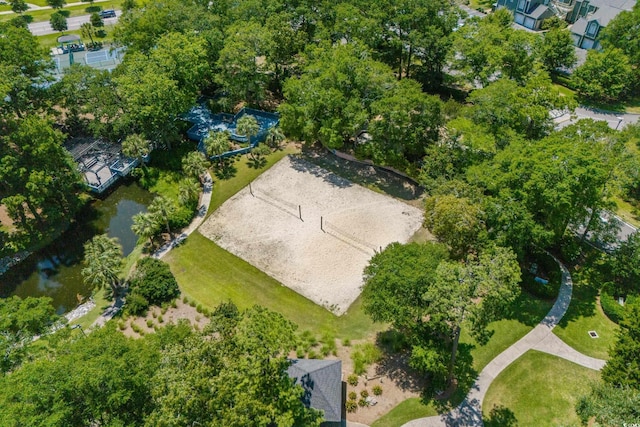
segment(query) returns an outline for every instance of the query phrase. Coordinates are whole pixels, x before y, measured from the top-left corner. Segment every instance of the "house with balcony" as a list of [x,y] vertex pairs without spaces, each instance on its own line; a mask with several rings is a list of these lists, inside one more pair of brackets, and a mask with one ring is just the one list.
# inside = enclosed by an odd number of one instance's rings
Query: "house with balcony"
[[541,25],[544,20],[551,17],[556,13],[549,7],[550,0],[497,0],[496,8],[506,8],[510,10],[514,13],[514,21],[528,29],[535,30],[540,30]]
[[575,46],[585,49],[596,49],[600,48],[598,39],[602,29],[622,11],[631,11],[637,0],[584,0],[582,1],[577,1],[567,20],[574,23],[570,28],[572,38]]
[[599,49],[598,37],[603,28],[622,11],[631,10],[635,4],[637,0],[497,0],[495,7],[500,8],[505,7],[514,13],[514,22],[532,30],[540,30],[543,21],[553,16],[557,16],[570,24],[570,30],[575,46],[585,49]]

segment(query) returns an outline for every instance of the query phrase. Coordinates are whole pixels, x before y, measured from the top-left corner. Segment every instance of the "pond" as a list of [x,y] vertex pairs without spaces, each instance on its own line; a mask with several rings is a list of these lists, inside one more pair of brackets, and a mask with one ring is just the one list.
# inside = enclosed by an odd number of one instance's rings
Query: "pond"
[[76,223],[57,240],[45,248],[35,253],[0,277],[0,297],[15,295],[22,297],[33,296],[50,296],[53,300],[53,304],[59,314],[72,310],[77,305],[80,298],[91,294],[91,288],[83,283],[81,275],[84,243],[95,235],[105,233],[112,237],[117,237],[122,245],[124,255],[131,253],[137,243],[137,237],[131,230],[132,216],[140,212],[144,212],[154,196],[134,182],[121,184],[105,197],[94,202],[78,214]]

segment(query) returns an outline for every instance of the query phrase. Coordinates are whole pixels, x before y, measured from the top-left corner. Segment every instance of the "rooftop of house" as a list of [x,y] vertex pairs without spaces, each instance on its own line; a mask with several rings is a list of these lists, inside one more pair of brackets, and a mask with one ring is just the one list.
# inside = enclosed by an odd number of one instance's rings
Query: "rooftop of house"
[[342,368],[340,360],[295,359],[294,359],[289,367],[287,371],[288,375],[295,380],[295,383],[301,385],[305,391],[303,398],[305,406],[324,411],[324,417],[325,421],[334,422],[339,422],[342,418]]

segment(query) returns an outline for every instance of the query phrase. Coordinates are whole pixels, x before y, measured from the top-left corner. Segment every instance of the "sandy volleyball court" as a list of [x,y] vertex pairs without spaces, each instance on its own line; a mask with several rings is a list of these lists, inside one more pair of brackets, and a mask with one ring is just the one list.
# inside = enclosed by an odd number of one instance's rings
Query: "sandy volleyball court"
[[[405,242],[420,228],[423,218],[421,210],[400,201],[364,188],[310,163],[294,157],[286,157],[226,202],[206,220],[199,231],[230,252],[240,257],[279,281],[286,286],[337,314],[343,314],[360,293],[363,269],[376,250],[396,241]],[[321,230],[321,216],[324,230]]]

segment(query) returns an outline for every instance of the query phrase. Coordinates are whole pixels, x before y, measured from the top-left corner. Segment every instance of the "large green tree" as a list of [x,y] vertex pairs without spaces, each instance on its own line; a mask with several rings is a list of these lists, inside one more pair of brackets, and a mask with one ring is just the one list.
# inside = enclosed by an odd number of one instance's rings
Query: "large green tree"
[[375,162],[398,167],[405,167],[418,161],[425,156],[427,146],[434,143],[438,138],[440,128],[443,123],[442,104],[438,97],[425,95],[418,83],[410,79],[404,79],[394,88],[372,104],[371,111],[373,117],[368,128],[372,140],[363,147],[368,155],[372,157]]
[[21,232],[34,233],[33,238],[38,239],[38,231],[45,231],[71,221],[80,205],[79,194],[81,187],[81,179],[71,155],[62,146],[64,135],[53,128],[48,120],[32,115],[16,122],[10,122],[8,135],[0,135],[0,194],[3,198],[2,202],[9,210],[10,215]]
[[325,146],[333,148],[341,148],[346,141],[355,136],[369,118],[372,103],[382,98],[386,90],[394,85],[394,79],[391,70],[385,65],[372,59],[369,51],[354,45],[348,44],[312,49],[307,57],[301,76],[291,78],[285,82],[284,89],[285,102],[279,108],[283,131],[289,136],[303,140],[310,144],[319,141]]
[[0,425],[58,426],[84,426],[91,425],[114,426],[142,426],[146,415],[152,410],[150,379],[158,366],[159,354],[143,340],[127,338],[111,324],[75,341],[66,342],[64,350],[24,365],[19,369],[1,380],[0,395]]
[[597,213],[607,206],[606,199],[611,183],[615,176],[616,156],[612,154],[611,130],[604,123],[582,120],[539,141],[514,141],[490,160],[467,170],[467,179],[484,187],[488,194],[499,199],[505,197],[520,204],[528,211],[529,215],[517,215],[522,219],[531,218],[551,235],[532,235],[533,243],[544,246],[554,243],[559,243],[570,225],[575,227],[590,223],[590,227],[596,227],[593,222],[601,218]]
[[616,387],[629,387],[640,391],[640,359],[638,356],[640,353],[640,304],[636,303],[627,304],[624,318],[620,324],[620,328],[617,334],[617,341],[610,350],[609,359],[602,371],[602,378],[606,383]]
[[590,425],[594,420],[597,425],[610,427],[624,425],[630,425],[636,423],[640,423],[640,411],[637,410],[640,406],[640,390],[629,387],[617,387],[607,384],[596,384],[589,394],[580,398],[576,406],[576,411],[584,426]]
[[173,425],[177,426],[208,425],[223,425],[232,427],[255,426],[318,426],[322,418],[318,411],[305,408],[302,400],[303,388],[294,385],[285,372],[290,362],[285,357],[294,344],[294,325],[278,314],[256,306],[241,314],[229,303],[218,308],[212,318],[211,328],[202,336],[196,336],[179,344],[169,346],[163,353],[161,365],[152,382],[152,396],[157,408],[147,421],[147,425]]
[[554,28],[545,33],[543,37],[539,39],[536,47],[536,51],[542,65],[547,72],[552,73],[556,72],[561,68],[570,68],[576,64],[577,58],[570,32],[566,29]]
[[625,98],[628,94],[628,91],[632,84],[633,78],[632,70],[628,58],[623,51],[617,48],[613,48],[602,51],[592,50],[588,52],[586,62],[575,70],[572,76],[572,83],[579,94],[587,99],[594,101],[613,103]]
[[452,379],[455,368],[459,336],[463,323],[468,322],[474,336],[481,340],[488,339],[487,323],[498,317],[515,298],[519,290],[520,270],[514,254],[509,249],[494,247],[482,251],[478,257],[471,257],[464,263],[450,261],[445,246],[433,243],[401,245],[394,243],[372,258],[364,273],[363,306],[366,313],[375,321],[390,322],[397,329],[406,335],[412,347],[411,364],[422,371],[429,374],[436,385],[443,386]]
[[0,299],[0,373],[5,373],[17,367],[25,356],[28,344],[32,341],[34,336],[42,334],[58,319],[50,298],[46,297],[36,298],[30,297],[23,299],[16,296]]

